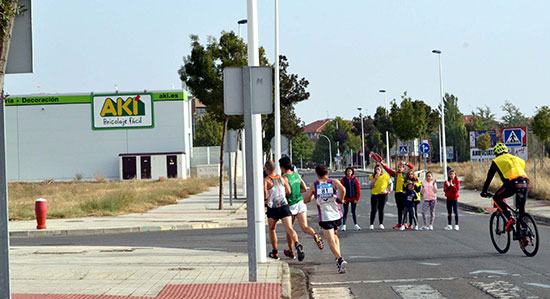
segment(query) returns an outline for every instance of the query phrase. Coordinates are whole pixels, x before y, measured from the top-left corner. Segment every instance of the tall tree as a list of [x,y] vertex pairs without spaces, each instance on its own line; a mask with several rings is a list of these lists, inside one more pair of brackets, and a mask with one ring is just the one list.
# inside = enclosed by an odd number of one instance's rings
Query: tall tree
[[426,110],[424,106],[417,103],[417,101],[413,102],[412,98],[407,96],[407,92],[404,92],[400,106],[392,105],[391,118],[392,127],[393,127],[396,135],[400,140],[407,141],[422,137],[422,135],[426,133],[428,127],[426,115]]
[[539,139],[543,147],[543,155],[547,154],[546,153],[546,145],[550,140],[550,106],[543,106],[538,109],[534,117],[532,124],[533,132]]
[[463,114],[460,111],[458,105],[458,98],[451,94],[446,93],[444,98],[445,112],[445,119],[446,141],[447,145],[454,146],[457,160],[462,161],[467,161],[469,156],[468,139],[468,134],[465,126]]
[[196,125],[193,144],[196,146],[219,146],[222,142],[223,124],[216,119],[209,111],[199,117]]
[[311,160],[315,146],[314,142],[308,138],[307,138],[305,134],[302,134],[292,139],[292,157],[294,165],[302,165],[300,164],[303,160],[307,165]]
[[502,118],[502,122],[503,126],[508,127],[527,126],[529,122],[527,117],[522,113],[518,107],[514,105],[509,101],[507,100],[501,107],[505,114]]
[[[189,87],[193,95],[200,99],[214,118],[223,123],[220,156],[220,176],[219,199],[219,209],[223,209],[223,175],[224,153],[224,141],[227,128],[236,129],[242,128],[243,122],[242,116],[237,117],[235,116],[231,117],[224,115],[223,96],[223,69],[227,67],[238,67],[247,65],[247,48],[242,39],[238,37],[234,32],[228,32],[222,31],[219,40],[214,37],[210,36],[207,41],[206,46],[201,44],[197,35],[191,35],[191,54],[184,58],[184,64],[178,71],[180,77]],[[260,65],[268,65],[263,48],[260,48]]]
[[491,109],[487,106],[484,107],[477,107],[477,112],[472,112],[472,116],[471,123],[466,126],[467,130],[469,131],[492,130],[498,129],[498,124],[495,114],[491,112]]
[[3,88],[4,84],[4,79],[6,68],[7,62],[7,58],[15,16],[21,11],[21,7],[19,7],[16,0],[0,0],[0,96],[1,96],[0,100],[4,101],[4,92]]
[[[378,153],[381,154],[385,151],[386,147],[385,132],[388,131],[389,138],[390,148],[392,148],[396,141],[394,128],[392,125],[392,121],[390,112],[383,107],[379,106],[376,110],[372,123],[379,133],[377,134],[373,132],[372,136],[373,140],[369,134],[369,138],[372,143],[379,145],[378,149]],[[377,138],[381,139],[382,144],[379,144]],[[396,105],[394,100],[392,103],[392,107]],[[367,129],[365,126],[365,130],[367,133]],[[364,124],[367,125],[368,121]]]

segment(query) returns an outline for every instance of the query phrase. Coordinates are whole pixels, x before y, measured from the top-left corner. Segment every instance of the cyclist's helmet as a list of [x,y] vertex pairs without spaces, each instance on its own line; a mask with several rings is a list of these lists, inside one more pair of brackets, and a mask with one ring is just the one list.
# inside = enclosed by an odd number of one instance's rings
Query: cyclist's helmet
[[496,144],[494,148],[494,154],[498,156],[499,155],[506,153],[508,153],[508,149],[506,145],[500,142]]

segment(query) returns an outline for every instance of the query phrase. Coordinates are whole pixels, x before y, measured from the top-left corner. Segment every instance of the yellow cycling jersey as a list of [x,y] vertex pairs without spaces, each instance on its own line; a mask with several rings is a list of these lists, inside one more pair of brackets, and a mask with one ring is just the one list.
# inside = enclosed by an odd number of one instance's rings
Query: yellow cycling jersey
[[510,154],[502,154],[494,159],[493,161],[496,165],[502,174],[505,179],[510,180],[514,179],[518,177],[522,177],[529,178],[525,172],[525,161],[520,158]]

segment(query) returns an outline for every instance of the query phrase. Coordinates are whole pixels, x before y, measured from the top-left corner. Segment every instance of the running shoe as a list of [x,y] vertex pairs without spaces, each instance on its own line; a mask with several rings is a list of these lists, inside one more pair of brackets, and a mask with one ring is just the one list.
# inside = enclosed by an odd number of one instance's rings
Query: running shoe
[[401,226],[401,224],[398,224],[394,226],[393,229],[399,229]]
[[403,226],[405,229],[408,229],[408,224],[406,223],[404,223]]
[[287,249],[284,249],[284,255],[292,259],[296,259],[296,256],[294,252]]
[[269,254],[269,257],[276,260],[280,260],[278,253],[273,250],[273,252],[272,250]]
[[452,230],[452,226],[450,225],[448,225],[443,229],[448,230]]
[[379,229],[380,229],[384,230],[385,228],[383,224],[381,224],[379,225]]
[[399,228],[400,231],[404,231],[406,229],[404,225]]
[[454,228],[456,231],[459,231],[459,225],[455,225]]
[[303,261],[303,260],[305,257],[305,253],[303,251],[303,247],[300,243],[296,242],[295,245],[295,249],[296,247],[297,253],[298,261]]
[[370,230],[374,230],[374,225],[371,224],[369,227]]
[[430,225],[429,228],[429,230],[433,231],[433,225]]
[[346,267],[347,263],[342,256],[340,259],[339,257],[337,264],[339,274],[340,273],[346,273]]
[[424,226],[419,229],[423,231],[429,230],[429,227],[428,226]]
[[346,225],[344,224],[341,229],[341,231],[346,231]]
[[361,228],[357,223],[356,225],[355,223],[354,228],[356,231],[360,231],[361,229]]
[[420,227],[416,226],[413,228],[417,231],[420,229],[418,228]]
[[507,232],[510,232],[512,230],[514,223],[515,225],[515,220],[512,218],[510,218],[506,225],[506,228],[505,228]]
[[319,234],[317,233],[315,233],[313,238],[314,238],[315,241],[319,249],[321,250],[323,249],[325,245],[323,240]]

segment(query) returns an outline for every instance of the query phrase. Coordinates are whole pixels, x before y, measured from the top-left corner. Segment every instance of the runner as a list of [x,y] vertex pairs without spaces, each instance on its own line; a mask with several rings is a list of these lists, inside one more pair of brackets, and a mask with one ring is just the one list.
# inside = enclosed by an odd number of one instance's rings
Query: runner
[[286,199],[286,195],[290,194],[291,190],[286,177],[282,177],[274,173],[275,171],[275,165],[272,160],[265,163],[265,170],[267,175],[264,179],[264,197],[266,201],[269,233],[269,237],[273,248],[268,257],[279,260],[278,251],[276,228],[277,223],[280,219],[283,224],[287,233],[294,244],[297,252],[299,261],[303,260],[305,256],[302,245],[299,242],[297,234],[292,227],[291,218],[291,213]]
[[[322,250],[324,247],[324,242],[319,234],[312,228],[308,226],[307,219],[307,207],[303,201],[303,197],[301,196],[301,192],[306,192],[308,188],[298,173],[296,173],[289,157],[284,157],[279,160],[279,165],[283,176],[287,178],[291,191],[291,195],[287,195],[287,199],[292,217],[292,226],[296,218],[303,232],[312,236],[318,247]],[[286,237],[289,249],[284,249],[284,255],[293,259],[297,258],[292,249],[292,241],[291,237],[287,232]]]
[[315,169],[318,179],[311,186],[304,198],[304,202],[307,203],[314,199],[317,203],[319,219],[319,224],[323,230],[325,238],[329,245],[330,249],[337,261],[338,272],[343,273],[347,272],[345,268],[347,263],[341,255],[340,250],[340,242],[337,233],[338,228],[342,223],[342,215],[340,205],[343,201],[345,196],[345,189],[339,180],[328,178],[328,171],[326,165],[318,165]]

